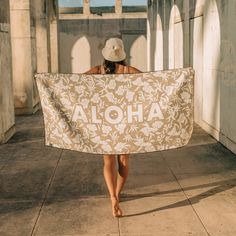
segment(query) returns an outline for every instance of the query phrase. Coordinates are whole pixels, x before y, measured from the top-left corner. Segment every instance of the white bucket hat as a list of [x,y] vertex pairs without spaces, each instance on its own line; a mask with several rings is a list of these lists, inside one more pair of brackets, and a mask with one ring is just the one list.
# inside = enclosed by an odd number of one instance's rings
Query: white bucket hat
[[126,54],[124,50],[124,48],[123,41],[121,39],[117,38],[111,38],[107,40],[105,46],[102,50],[102,54],[105,59],[111,61],[115,62],[122,61],[126,58]]

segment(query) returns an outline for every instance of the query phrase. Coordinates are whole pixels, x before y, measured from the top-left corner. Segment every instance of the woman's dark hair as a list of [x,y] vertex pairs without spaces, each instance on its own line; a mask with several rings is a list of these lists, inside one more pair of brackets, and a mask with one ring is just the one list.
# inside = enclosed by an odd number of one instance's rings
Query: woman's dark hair
[[106,74],[111,74],[115,73],[116,65],[116,64],[120,64],[125,66],[127,65],[125,61],[125,60],[117,62],[115,62],[104,59],[104,60],[103,64],[104,68]]

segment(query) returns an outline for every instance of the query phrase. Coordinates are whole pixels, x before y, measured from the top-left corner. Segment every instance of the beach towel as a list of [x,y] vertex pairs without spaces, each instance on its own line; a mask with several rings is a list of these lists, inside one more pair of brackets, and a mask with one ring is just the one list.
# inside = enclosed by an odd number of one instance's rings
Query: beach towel
[[159,151],[182,147],[188,143],[193,131],[193,98],[194,70],[190,68],[177,69],[131,74],[96,74],[92,75],[80,74],[46,73],[41,73],[35,74],[36,83],[39,94],[43,114],[45,133],[45,145],[82,152],[101,154],[118,154],[139,153]]

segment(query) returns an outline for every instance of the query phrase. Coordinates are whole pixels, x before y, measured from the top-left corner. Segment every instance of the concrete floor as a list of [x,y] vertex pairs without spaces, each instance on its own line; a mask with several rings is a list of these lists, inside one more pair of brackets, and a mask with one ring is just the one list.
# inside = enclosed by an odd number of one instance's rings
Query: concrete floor
[[219,235],[236,236],[236,156],[207,134],[195,124],[193,135],[188,145],[182,148],[146,154],[131,154],[130,159],[130,169],[129,176],[121,196],[121,205],[124,215],[121,219],[113,218],[108,194],[103,175],[103,162],[102,155],[88,154],[44,146],[43,115],[39,112],[32,116],[18,116],[16,120],[17,126],[17,133],[10,139],[8,143],[0,146],[0,236],[24,236],[28,235],[41,236],[76,236],[91,236],[95,235],[102,236],[165,236],[172,235],[176,236],[193,235]]

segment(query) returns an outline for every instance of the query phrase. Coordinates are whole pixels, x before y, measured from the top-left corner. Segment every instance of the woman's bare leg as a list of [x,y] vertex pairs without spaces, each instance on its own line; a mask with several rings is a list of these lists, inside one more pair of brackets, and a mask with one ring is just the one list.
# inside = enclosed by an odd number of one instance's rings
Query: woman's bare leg
[[129,170],[128,166],[129,154],[121,154],[119,155],[118,156],[118,172],[117,179],[116,192],[116,196],[119,201],[119,195],[125,183],[128,176],[128,170]]
[[111,197],[116,196],[116,191],[115,193],[116,185],[117,176],[116,171],[116,164],[115,155],[104,155],[104,176],[108,189],[109,193]]
[[103,169],[105,181],[107,185],[110,196],[112,202],[112,206],[113,216],[118,216],[122,215],[121,209],[119,207],[119,202],[116,196],[116,189],[117,177],[116,166],[116,162],[115,155],[104,155],[104,169]]

